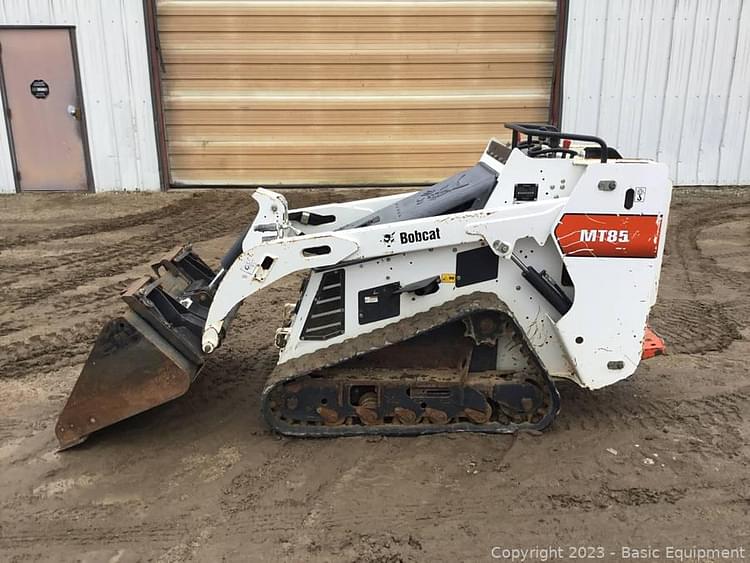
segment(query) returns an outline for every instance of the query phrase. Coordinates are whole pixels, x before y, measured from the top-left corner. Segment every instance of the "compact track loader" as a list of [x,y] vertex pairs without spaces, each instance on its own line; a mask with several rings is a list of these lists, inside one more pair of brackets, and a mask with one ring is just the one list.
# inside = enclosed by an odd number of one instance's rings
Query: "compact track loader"
[[260,188],[253,195],[259,206],[257,217],[213,270],[186,245],[153,265],[152,272],[122,294],[130,310],[104,326],[55,428],[61,448],[73,446],[97,430],[184,394],[212,353],[228,338],[231,321],[244,300],[283,277],[299,271],[308,272],[297,302],[288,306],[275,338],[280,357],[263,390],[262,409],[269,426],[285,435],[308,437],[360,435],[414,435],[458,431],[501,433],[544,430],[560,410],[555,380],[564,378],[594,390],[631,376],[642,357],[660,351],[661,344],[647,327],[648,312],[656,299],[671,193],[667,167],[654,162],[623,158],[598,137],[562,133],[550,126],[511,124],[513,142],[510,147],[491,139],[476,165],[422,191],[351,202],[289,210],[283,195]]

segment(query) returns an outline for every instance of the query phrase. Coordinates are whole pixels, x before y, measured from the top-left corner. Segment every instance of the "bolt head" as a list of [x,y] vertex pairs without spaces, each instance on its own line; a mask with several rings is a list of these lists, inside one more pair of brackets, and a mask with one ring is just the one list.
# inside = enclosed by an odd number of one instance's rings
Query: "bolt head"
[[507,253],[510,249],[510,248],[508,244],[498,240],[495,240],[492,245],[495,250],[500,253],[503,254]]

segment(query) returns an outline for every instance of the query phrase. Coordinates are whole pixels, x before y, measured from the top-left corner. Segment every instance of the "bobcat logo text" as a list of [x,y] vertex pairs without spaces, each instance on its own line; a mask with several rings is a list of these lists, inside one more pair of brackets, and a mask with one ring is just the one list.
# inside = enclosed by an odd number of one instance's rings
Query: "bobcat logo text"
[[411,243],[422,242],[441,239],[439,227],[434,229],[421,231],[417,230],[410,232],[399,232],[399,240],[401,244],[406,244]]

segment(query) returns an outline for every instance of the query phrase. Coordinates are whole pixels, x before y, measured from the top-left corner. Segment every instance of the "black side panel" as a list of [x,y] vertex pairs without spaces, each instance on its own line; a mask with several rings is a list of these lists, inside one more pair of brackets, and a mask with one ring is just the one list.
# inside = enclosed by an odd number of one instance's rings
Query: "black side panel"
[[538,184],[523,183],[515,184],[514,191],[514,201],[523,201],[525,202],[536,201],[538,196]]
[[456,254],[456,287],[461,287],[497,278],[498,274],[499,258],[489,247],[486,246]]
[[359,315],[359,324],[365,324],[389,318],[400,316],[400,284],[396,282],[381,286],[375,287],[360,291],[358,297]]
[[344,268],[326,272],[323,276],[301,334],[300,340],[326,340],[344,333],[345,314],[344,309],[345,281]]

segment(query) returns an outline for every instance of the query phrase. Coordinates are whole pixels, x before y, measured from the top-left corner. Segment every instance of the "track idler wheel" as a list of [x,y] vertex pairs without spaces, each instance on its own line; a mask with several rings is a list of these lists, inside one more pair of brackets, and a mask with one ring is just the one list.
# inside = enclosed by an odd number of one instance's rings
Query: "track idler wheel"
[[432,424],[441,425],[446,425],[449,419],[446,412],[438,409],[428,407],[424,409],[424,415]]
[[325,424],[329,426],[337,426],[343,424],[345,420],[344,416],[339,415],[339,413],[333,409],[323,406],[319,406],[316,410]]
[[417,423],[417,414],[412,410],[399,407],[394,408],[395,420],[400,423],[406,425],[413,425]]
[[469,408],[464,409],[464,414],[468,420],[475,424],[483,424],[488,423],[492,414],[492,409],[490,405],[487,405],[486,409],[483,411],[477,409]]
[[378,400],[376,392],[367,392],[360,397],[358,406],[354,408],[357,414],[364,424],[371,425],[381,424],[382,420],[379,415],[377,410],[378,406]]

